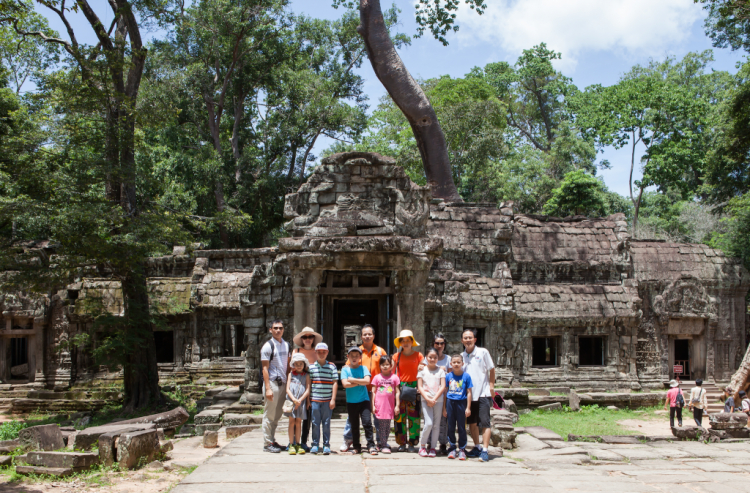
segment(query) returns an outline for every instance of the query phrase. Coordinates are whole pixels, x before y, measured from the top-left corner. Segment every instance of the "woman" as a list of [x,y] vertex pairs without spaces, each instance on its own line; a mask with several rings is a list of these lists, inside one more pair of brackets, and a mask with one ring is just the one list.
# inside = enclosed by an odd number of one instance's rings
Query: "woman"
[[[412,387],[416,397],[416,394],[419,368],[424,356],[412,348],[420,344],[414,339],[412,331],[403,329],[393,343],[400,351],[392,358],[396,373],[400,381],[400,387],[399,391],[403,394],[404,387]],[[395,418],[395,437],[399,446],[398,451],[403,452],[407,451],[417,453],[416,447],[419,443],[420,433],[420,403],[417,395],[414,402],[400,401],[399,413]]]
[[[445,354],[446,346],[446,341],[445,336],[441,333],[436,333],[433,338],[433,348],[438,352],[438,359],[437,366],[443,368],[447,375],[451,370],[450,355]],[[442,419],[440,423],[439,439],[440,447],[440,455],[446,456],[448,452],[447,423],[447,419]]]
[[[302,354],[308,362],[308,366],[315,363],[317,360],[315,346],[323,340],[322,336],[309,327],[305,327],[301,332],[296,335],[293,339],[294,344],[299,347],[294,349],[293,354]],[[305,411],[305,417],[302,423],[302,429],[300,442],[299,446],[306,452],[310,452],[307,444],[312,418],[311,414],[312,408],[309,396]]]

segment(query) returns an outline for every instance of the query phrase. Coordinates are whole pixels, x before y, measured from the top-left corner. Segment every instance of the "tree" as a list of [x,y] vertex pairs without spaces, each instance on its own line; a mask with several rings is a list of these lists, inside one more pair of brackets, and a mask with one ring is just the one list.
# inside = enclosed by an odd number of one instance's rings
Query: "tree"
[[579,215],[599,217],[607,214],[607,205],[605,195],[606,188],[602,181],[582,170],[577,170],[566,174],[559,187],[553,190],[552,196],[543,207],[544,214],[561,217]]
[[743,49],[750,52],[750,2],[746,0],[693,0],[697,3],[701,3],[708,14],[705,20],[705,32],[712,40],[714,46],[723,48],[730,47],[734,50]]
[[[433,196],[450,201],[462,201],[453,181],[447,145],[444,134],[433,108],[420,86],[409,73],[398,54],[385,24],[379,0],[359,0],[359,7],[361,23],[358,29],[364,40],[368,55],[375,73],[395,103],[404,114],[412,128],[422,160],[428,183],[432,186]],[[443,3],[426,0],[419,0],[416,11],[416,21],[420,27],[419,35],[429,28],[435,38],[447,45],[445,36],[450,30],[457,31],[458,27],[455,23],[455,12],[460,4],[460,0],[447,0]],[[486,6],[483,0],[463,0],[468,6],[480,14]],[[353,9],[355,4],[354,0],[333,0],[333,6],[346,5]]]
[[[16,94],[20,94],[28,82],[39,76],[59,62],[59,45],[48,43],[39,37],[35,36],[19,39],[14,26],[8,23],[0,25],[0,63],[8,69],[9,81],[14,87]],[[20,10],[15,26],[22,31],[40,32],[49,38],[54,38],[59,35],[49,28],[47,20],[36,12]]]

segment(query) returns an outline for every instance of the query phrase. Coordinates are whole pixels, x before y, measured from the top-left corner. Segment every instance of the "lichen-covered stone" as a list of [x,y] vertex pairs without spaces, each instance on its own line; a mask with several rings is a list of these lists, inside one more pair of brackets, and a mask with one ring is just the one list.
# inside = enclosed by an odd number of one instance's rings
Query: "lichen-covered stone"
[[117,445],[117,455],[118,463],[121,469],[133,469],[139,465],[144,465],[152,461],[160,451],[160,446],[156,430],[156,429],[124,433],[120,436]]

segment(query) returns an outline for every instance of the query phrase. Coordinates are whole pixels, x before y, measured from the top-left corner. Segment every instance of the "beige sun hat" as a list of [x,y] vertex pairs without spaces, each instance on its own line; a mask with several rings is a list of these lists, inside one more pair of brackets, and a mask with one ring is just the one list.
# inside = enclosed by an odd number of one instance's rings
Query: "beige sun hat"
[[679,386],[679,383],[675,380],[674,379],[669,382],[670,387],[673,388]]
[[420,346],[420,345],[416,340],[411,330],[401,330],[398,336],[394,341],[394,345],[398,348],[400,349],[401,345],[400,343],[400,339],[408,337],[412,337],[411,338],[413,342],[413,346]]
[[294,344],[300,347],[304,347],[302,340],[302,336],[309,335],[314,335],[315,339],[312,346],[314,348],[318,343],[322,342],[323,338],[322,334],[318,334],[315,330],[310,327],[305,327],[301,332],[294,336],[293,340]]

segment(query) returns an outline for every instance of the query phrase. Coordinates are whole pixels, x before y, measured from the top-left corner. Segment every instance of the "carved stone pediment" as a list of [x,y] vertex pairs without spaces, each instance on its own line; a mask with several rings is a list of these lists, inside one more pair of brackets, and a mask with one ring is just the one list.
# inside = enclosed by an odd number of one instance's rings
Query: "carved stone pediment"
[[656,296],[654,300],[653,309],[663,324],[667,324],[670,318],[674,319],[685,318],[695,318],[708,319],[715,323],[717,316],[717,311],[712,299],[705,288],[699,280],[694,278],[685,278],[674,281],[667,286],[661,295]]

